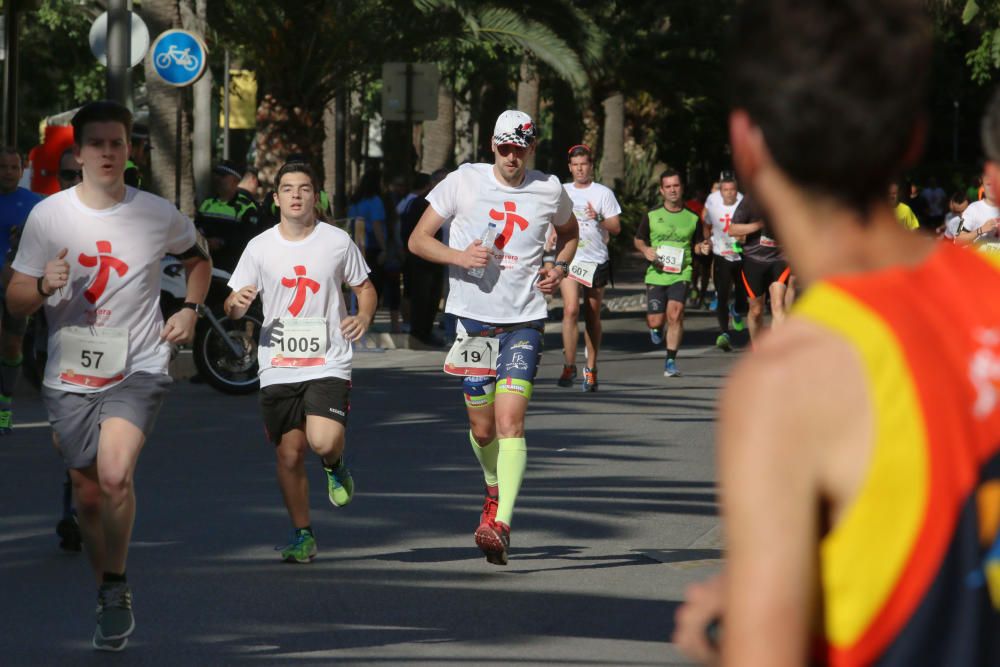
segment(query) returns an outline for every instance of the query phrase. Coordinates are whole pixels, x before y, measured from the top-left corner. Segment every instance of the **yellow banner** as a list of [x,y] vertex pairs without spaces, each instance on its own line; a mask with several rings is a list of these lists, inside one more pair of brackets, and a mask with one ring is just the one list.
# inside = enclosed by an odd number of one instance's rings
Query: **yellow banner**
[[[257,86],[255,72],[248,70],[230,70],[230,129],[239,130],[256,129]],[[224,91],[220,91],[220,106],[219,127],[225,127],[224,100]]]

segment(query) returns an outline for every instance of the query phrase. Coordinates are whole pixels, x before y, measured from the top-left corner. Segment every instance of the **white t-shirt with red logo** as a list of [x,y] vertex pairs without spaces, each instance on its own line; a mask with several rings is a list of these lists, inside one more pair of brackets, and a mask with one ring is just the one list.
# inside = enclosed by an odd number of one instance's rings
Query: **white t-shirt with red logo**
[[[160,261],[165,254],[181,254],[195,245],[196,233],[193,223],[165,199],[127,186],[123,201],[107,209],[95,210],[84,205],[74,188],[54,194],[37,205],[29,215],[12,268],[31,277],[43,276],[46,265],[65,247],[68,251],[65,259],[70,264],[69,283],[44,302],[49,331],[47,363],[43,382],[48,388],[79,393],[91,393],[109,388],[125,377],[139,371],[167,374],[171,345],[161,340],[163,321],[159,306],[160,284]],[[109,378],[93,376],[80,367],[72,374],[62,367],[62,332],[66,327],[81,327],[92,333],[101,334],[117,329],[127,334],[127,352],[122,373]]]
[[368,278],[369,269],[359,248],[344,231],[325,223],[319,223],[309,237],[295,242],[284,238],[276,225],[252,239],[244,251],[228,284],[235,291],[251,284],[256,287],[263,306],[264,323],[258,348],[261,386],[294,383],[328,377],[351,378],[352,346],[340,331],[341,321],[348,315],[341,285],[359,286]]
[[490,222],[495,223],[497,236],[491,248],[491,260],[482,277],[471,276],[468,270],[457,266],[449,266],[449,294],[446,307],[448,313],[489,323],[513,323],[544,319],[547,315],[545,297],[535,286],[535,279],[542,264],[546,232],[550,223],[559,227],[569,221],[572,211],[572,202],[556,176],[549,176],[534,170],[527,171],[523,182],[517,187],[506,186],[497,180],[491,164],[465,164],[450,174],[430,192],[427,198],[431,207],[444,218],[454,217],[450,228],[449,247],[462,251],[475,240],[482,238]]
[[[575,257],[578,260],[602,264],[610,259],[607,244],[610,235],[600,224],[599,220],[613,217],[621,214],[621,208],[612,190],[604,185],[594,182],[582,188],[571,182],[563,185],[573,204],[573,211],[579,224],[579,242]],[[588,202],[599,217],[594,219],[588,213]]]
[[726,205],[720,193],[716,192],[710,194],[705,203],[705,211],[706,221],[710,223],[712,228],[711,240],[713,253],[729,261],[739,261],[741,257],[734,246],[737,240],[728,233],[736,209],[743,198],[742,194],[738,192],[736,200],[732,205]]

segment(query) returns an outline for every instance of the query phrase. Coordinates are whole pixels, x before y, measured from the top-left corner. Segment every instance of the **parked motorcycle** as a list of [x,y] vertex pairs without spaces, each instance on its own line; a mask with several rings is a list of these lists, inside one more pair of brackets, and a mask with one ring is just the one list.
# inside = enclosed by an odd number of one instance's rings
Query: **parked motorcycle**
[[[233,321],[226,317],[223,310],[223,303],[231,290],[228,286],[230,273],[213,267],[210,289],[204,305],[199,307],[195,336],[191,346],[195,365],[201,377],[216,390],[231,394],[247,394],[259,389],[257,349],[263,318],[259,302],[255,303],[242,319]],[[43,310],[39,310],[29,323],[22,347],[24,377],[36,387],[41,386],[47,354],[47,329]],[[161,260],[161,277],[160,308],[165,321],[182,307],[186,296],[186,279],[182,262],[175,257],[167,256]]]

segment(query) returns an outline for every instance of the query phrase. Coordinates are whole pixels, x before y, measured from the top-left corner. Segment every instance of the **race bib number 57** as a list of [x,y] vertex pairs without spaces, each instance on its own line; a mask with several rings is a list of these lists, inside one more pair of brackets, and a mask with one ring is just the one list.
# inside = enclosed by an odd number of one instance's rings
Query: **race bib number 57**
[[60,353],[59,376],[62,383],[84,387],[101,388],[123,380],[127,363],[128,347],[128,329],[118,327],[64,327],[59,331],[60,343]]

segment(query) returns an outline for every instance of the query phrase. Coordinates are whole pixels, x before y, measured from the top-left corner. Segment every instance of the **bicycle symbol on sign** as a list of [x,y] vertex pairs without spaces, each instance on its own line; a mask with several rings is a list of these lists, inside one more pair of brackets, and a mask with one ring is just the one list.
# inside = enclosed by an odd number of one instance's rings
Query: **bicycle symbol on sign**
[[156,66],[162,69],[169,67],[172,62],[191,72],[196,71],[199,67],[200,63],[197,56],[190,54],[190,47],[182,50],[175,45],[171,45],[168,51],[157,54],[155,62]]

